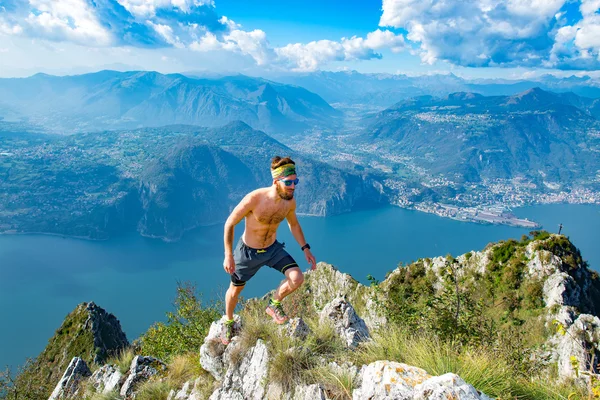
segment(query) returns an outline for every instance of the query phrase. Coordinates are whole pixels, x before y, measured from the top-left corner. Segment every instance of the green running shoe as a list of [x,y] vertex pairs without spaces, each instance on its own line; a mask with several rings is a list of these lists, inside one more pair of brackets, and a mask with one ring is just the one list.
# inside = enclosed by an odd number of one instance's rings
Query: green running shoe
[[289,317],[286,315],[280,302],[275,302],[271,299],[269,304],[265,311],[268,315],[272,317],[275,323],[279,324],[283,324],[288,321]]

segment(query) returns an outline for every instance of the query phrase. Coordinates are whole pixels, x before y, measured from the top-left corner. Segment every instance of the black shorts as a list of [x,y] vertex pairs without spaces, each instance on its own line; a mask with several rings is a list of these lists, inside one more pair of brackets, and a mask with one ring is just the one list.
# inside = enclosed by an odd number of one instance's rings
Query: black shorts
[[254,276],[262,266],[266,265],[274,269],[283,273],[287,270],[298,266],[294,259],[284,250],[285,244],[276,241],[268,247],[263,249],[255,249],[247,246],[240,237],[233,254],[236,266],[235,271],[231,276],[231,281],[234,286],[244,286],[246,282]]

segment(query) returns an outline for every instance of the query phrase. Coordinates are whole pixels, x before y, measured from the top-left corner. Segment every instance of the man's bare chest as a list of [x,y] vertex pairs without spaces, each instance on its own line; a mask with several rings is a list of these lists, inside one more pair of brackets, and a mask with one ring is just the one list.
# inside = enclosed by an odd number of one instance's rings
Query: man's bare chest
[[289,212],[290,207],[286,205],[278,206],[279,207],[271,206],[263,206],[261,205],[253,210],[254,217],[259,223],[267,225],[279,224],[284,220]]

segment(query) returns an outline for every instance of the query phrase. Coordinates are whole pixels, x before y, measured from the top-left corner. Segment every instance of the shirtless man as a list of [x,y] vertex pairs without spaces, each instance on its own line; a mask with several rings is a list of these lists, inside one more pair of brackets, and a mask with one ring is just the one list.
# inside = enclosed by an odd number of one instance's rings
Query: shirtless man
[[[271,162],[272,186],[258,189],[246,195],[234,209],[225,224],[224,231],[225,256],[223,266],[226,272],[231,274],[231,283],[226,295],[226,320],[221,337],[223,344],[228,344],[233,336],[233,317],[238,298],[246,283],[264,264],[285,274],[285,279],[276,290],[265,311],[278,324],[284,324],[288,319],[281,305],[282,300],[297,289],[304,281],[303,274],[295,261],[284,249],[284,245],[276,240],[276,232],[281,222],[286,218],[292,234],[301,247],[308,262],[313,270],[316,268],[316,261],[305,238],[296,215],[296,201],[294,197],[294,190],[299,181],[296,174],[295,162],[288,157],[284,158],[277,156]],[[234,227],[245,217],[245,231],[233,250]]]

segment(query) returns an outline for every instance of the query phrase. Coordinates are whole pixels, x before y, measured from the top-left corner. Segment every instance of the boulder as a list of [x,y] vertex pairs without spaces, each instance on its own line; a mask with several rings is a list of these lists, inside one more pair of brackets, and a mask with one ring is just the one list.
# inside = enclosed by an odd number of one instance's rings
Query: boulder
[[[558,362],[558,374],[561,379],[575,379],[579,374],[577,370],[589,372],[598,373],[597,366],[600,355],[599,348],[600,344],[600,318],[587,314],[581,314],[572,325],[567,328],[565,334],[559,337],[558,345],[556,349]],[[591,366],[592,354],[595,354],[595,365]]]
[[439,376],[433,377],[414,387],[414,400],[445,400],[449,399],[464,400],[478,400],[487,399],[487,396],[482,397],[473,386],[468,384],[456,374],[450,373]]
[[120,395],[127,398],[131,398],[140,383],[147,381],[151,377],[166,369],[166,365],[161,361],[153,357],[145,356],[136,356],[132,361],[127,378],[120,391]]
[[292,400],[327,400],[326,394],[322,386],[318,384],[312,384],[310,385],[300,385],[295,388],[294,393]]
[[282,327],[285,329],[288,336],[296,338],[301,340],[305,340],[307,336],[311,333],[311,331],[307,324],[306,324],[302,318],[293,318],[288,321],[288,323]]
[[[200,349],[200,365],[213,376],[217,380],[222,380],[227,367],[224,362],[223,356],[226,351],[226,346],[222,344],[220,337],[226,318],[224,315],[220,320],[212,323],[208,334],[205,338],[204,342]],[[235,324],[234,329],[238,331],[241,329],[242,323],[239,315],[234,315]],[[233,349],[236,337],[234,337],[232,342],[227,347],[227,348]]]
[[412,400],[415,386],[424,382],[431,377],[425,370],[404,364],[390,361],[377,361],[361,368],[358,380],[360,386],[353,391],[353,400],[361,400],[365,399],[376,400]]
[[109,393],[112,391],[118,391],[124,382],[125,377],[115,366],[111,365],[105,365],[100,368],[94,372],[90,379],[91,384],[97,392],[102,393]]
[[357,347],[359,343],[370,339],[369,331],[364,320],[357,315],[351,304],[347,302],[344,298],[338,297],[326,305],[320,313],[320,323],[332,323],[336,331],[342,338],[348,347],[352,348]]
[[211,395],[210,400],[231,400],[235,399],[246,400],[261,400],[265,397],[266,389],[264,385],[267,377],[268,371],[269,356],[268,351],[263,341],[259,339],[254,347],[248,350],[241,362],[239,366],[234,364],[230,365],[220,387]]
[[449,399],[458,400],[489,400],[487,396],[479,393],[457,375],[449,373],[441,376],[432,377],[425,370],[397,362],[383,361],[377,361],[362,368],[358,379],[359,387],[353,391],[353,400],[367,399],[372,400],[445,400]]
[[79,393],[81,381],[92,374],[84,360],[78,357],[74,357],[69,364],[62,377],[49,398],[49,400],[70,399],[76,399],[80,398]]

